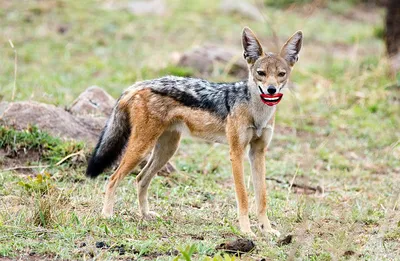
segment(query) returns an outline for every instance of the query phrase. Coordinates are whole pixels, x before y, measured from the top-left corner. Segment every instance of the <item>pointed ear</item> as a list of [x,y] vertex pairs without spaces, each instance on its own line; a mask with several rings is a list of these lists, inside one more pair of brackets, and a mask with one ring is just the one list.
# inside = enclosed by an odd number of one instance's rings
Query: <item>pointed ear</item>
[[298,60],[298,56],[302,46],[302,42],[303,36],[302,31],[298,31],[290,37],[287,41],[282,48],[280,52],[280,56],[286,60],[288,64],[292,67]]
[[255,62],[259,57],[263,55],[263,50],[261,45],[259,41],[253,32],[247,27],[246,26],[243,30],[242,35],[242,43],[244,51],[244,57],[249,64],[251,64]]

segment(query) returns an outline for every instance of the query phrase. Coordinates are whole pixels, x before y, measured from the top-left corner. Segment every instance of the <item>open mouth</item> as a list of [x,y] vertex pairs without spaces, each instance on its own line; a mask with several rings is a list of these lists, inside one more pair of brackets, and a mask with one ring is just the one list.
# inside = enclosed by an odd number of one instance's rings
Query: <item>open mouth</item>
[[260,95],[262,102],[269,106],[273,106],[278,104],[281,100],[283,95],[282,93],[269,94],[265,94],[259,86]]

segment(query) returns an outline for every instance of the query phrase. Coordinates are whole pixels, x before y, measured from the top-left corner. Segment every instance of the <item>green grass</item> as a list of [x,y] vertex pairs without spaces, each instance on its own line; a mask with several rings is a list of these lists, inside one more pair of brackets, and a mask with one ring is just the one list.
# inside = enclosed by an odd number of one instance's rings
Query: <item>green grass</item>
[[62,160],[67,156],[84,150],[85,146],[82,142],[63,142],[61,139],[53,137],[34,126],[29,129],[22,131],[17,131],[11,128],[0,126],[0,148],[2,148],[9,154],[16,156],[20,153],[36,152],[40,155],[40,159],[51,164],[55,164]]
[[[262,11],[271,19],[269,25],[218,11],[219,1],[168,1],[169,13],[162,17],[137,17],[126,11],[112,11],[102,8],[102,1],[12,1],[0,2],[0,61],[0,98],[10,102],[14,81],[14,52],[7,40],[13,41],[18,57],[16,100],[35,100],[67,107],[87,86],[96,85],[103,87],[115,97],[135,81],[170,74],[186,76],[197,75],[194,70],[174,66],[171,54],[189,49],[193,46],[209,42],[240,47],[240,34],[243,26],[248,25],[257,33],[268,51],[274,49],[271,27],[276,31],[281,43],[295,31],[301,29],[305,35],[303,51],[291,77],[297,86],[294,93],[287,91],[279,107],[274,138],[266,159],[268,177],[323,188],[324,194],[308,195],[297,189],[268,180],[269,203],[268,214],[274,225],[284,235],[294,235],[293,243],[279,246],[275,237],[264,238],[257,230],[256,248],[242,259],[301,260],[395,260],[399,255],[400,131],[400,95],[397,80],[390,77],[382,40],[377,30],[383,26],[383,11],[376,9],[365,13],[370,22],[348,18],[357,6],[355,1],[330,3],[309,15],[297,3],[294,9],[285,4],[265,7]],[[34,128],[21,132],[0,126],[0,151],[23,155],[29,151],[40,152],[40,157],[26,165],[47,167],[33,169],[29,172],[7,171],[9,159],[0,152],[0,257],[20,257],[32,254],[43,258],[112,260],[116,259],[171,260],[175,258],[199,260],[219,256],[216,260],[230,259],[215,248],[220,244],[242,236],[238,230],[235,201],[228,149],[225,145],[213,145],[185,138],[173,162],[179,171],[168,177],[155,177],[149,192],[151,208],[162,215],[159,219],[148,221],[141,220],[138,213],[134,174],[127,177],[119,187],[115,218],[103,220],[100,216],[106,174],[95,180],[84,179],[85,158],[91,150],[83,144],[63,141]],[[209,79],[216,81],[236,80],[218,71]],[[249,184],[251,212],[255,210],[253,192],[247,174],[245,184]],[[81,156],[67,159],[60,165],[55,164],[75,152]],[[96,242],[105,242],[108,248],[96,248]],[[119,253],[121,244],[125,251],[124,256]],[[60,27],[68,29],[60,34]]]

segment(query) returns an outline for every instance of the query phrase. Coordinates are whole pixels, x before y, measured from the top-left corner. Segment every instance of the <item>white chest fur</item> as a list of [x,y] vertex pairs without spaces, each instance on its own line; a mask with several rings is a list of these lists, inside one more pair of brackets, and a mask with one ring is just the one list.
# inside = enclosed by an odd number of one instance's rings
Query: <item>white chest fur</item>
[[268,106],[260,101],[255,99],[252,103],[251,109],[251,113],[253,117],[253,124],[252,128],[255,128],[255,133],[257,137],[260,137],[265,129],[271,128],[272,130],[273,126],[269,126],[268,123],[270,121],[274,114],[276,110],[276,106]]

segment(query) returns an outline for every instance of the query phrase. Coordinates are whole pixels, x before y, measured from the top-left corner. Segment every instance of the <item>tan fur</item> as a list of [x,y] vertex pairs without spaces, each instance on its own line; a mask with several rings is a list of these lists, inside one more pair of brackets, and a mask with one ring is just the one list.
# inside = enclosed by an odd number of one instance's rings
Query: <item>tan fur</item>
[[[144,85],[139,89],[131,89],[127,91],[119,102],[118,109],[127,112],[130,117],[131,134],[126,149],[119,166],[111,177],[107,186],[103,211],[103,215],[108,217],[112,215],[116,188],[122,179],[143,160],[147,153],[152,152],[149,161],[137,177],[138,198],[141,214],[146,218],[156,215],[148,208],[147,191],[151,180],[158,171],[164,166],[177,150],[182,133],[186,131],[193,136],[213,141],[226,142],[230,148],[230,155],[238,209],[239,224],[242,232],[252,234],[249,217],[249,204],[244,179],[243,163],[247,146],[250,145],[249,156],[256,201],[257,216],[262,232],[279,235],[279,231],[273,230],[266,214],[267,208],[267,195],[265,177],[265,157],[268,146],[272,138],[275,121],[275,107],[268,107],[259,100],[257,86],[264,86],[273,85],[279,87],[284,86],[288,79],[293,64],[288,64],[291,59],[297,59],[298,52],[290,56],[291,49],[286,50],[285,47],[296,43],[289,39],[279,55],[263,52],[261,46],[257,49],[258,41],[250,29],[246,28],[243,33],[245,39],[244,44],[253,44],[246,54],[249,68],[249,91],[257,93],[252,96],[258,98],[232,108],[226,119],[222,120],[207,110],[195,109],[185,106],[171,98],[154,93]],[[293,37],[302,37],[301,32],[297,32]],[[262,77],[256,73],[261,70],[265,73]],[[285,75],[279,75],[285,71]],[[259,53],[259,58],[255,57]]]
[[[151,93],[147,88],[126,95],[120,102],[120,110],[129,110],[133,129],[125,153],[119,166],[110,179],[106,192],[103,214],[108,217],[112,215],[116,188],[121,180],[134,168],[135,168],[152,148],[170,148],[166,151],[154,149],[151,158],[145,167],[137,177],[139,204],[142,215],[147,218],[156,215],[148,209],[147,190],[151,180],[160,168],[171,158],[178,146],[180,138],[180,132],[175,130],[174,126],[181,123],[186,126],[192,136],[203,138],[209,138],[211,132],[226,136],[226,141],[230,147],[230,155],[238,206],[239,223],[242,231],[246,233],[251,233],[248,209],[248,199],[244,181],[243,164],[246,148],[250,142],[251,150],[255,150],[252,168],[254,185],[256,193],[257,214],[264,232],[273,232],[266,214],[266,196],[264,174],[265,165],[264,160],[265,152],[264,148],[269,141],[266,134],[254,140],[255,131],[252,124],[251,111],[245,106],[239,106],[235,108],[225,122],[205,111],[188,108],[170,98]],[[273,116],[267,124],[273,123]],[[262,133],[267,133],[268,129]],[[158,142],[159,146],[155,146]]]
[[[283,58],[274,54],[268,53],[269,54],[264,54],[264,58],[260,59],[251,69],[252,76],[254,77],[255,81],[261,82],[265,86],[272,85],[276,86],[280,86],[288,80],[288,75],[290,74],[291,68],[287,64]],[[260,70],[266,72],[266,77],[261,77],[256,73]],[[286,75],[283,77],[279,77],[278,74],[283,71]]]

